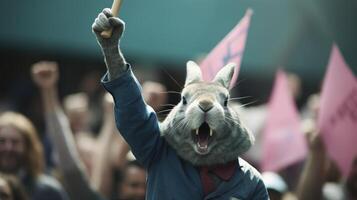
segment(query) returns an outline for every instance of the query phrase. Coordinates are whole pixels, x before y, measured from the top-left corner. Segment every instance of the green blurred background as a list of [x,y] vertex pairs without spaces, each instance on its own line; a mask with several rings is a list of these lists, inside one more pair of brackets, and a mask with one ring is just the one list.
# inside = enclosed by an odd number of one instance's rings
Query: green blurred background
[[[282,66],[303,72],[310,76],[320,75],[324,69],[332,41],[336,41],[350,66],[356,66],[357,59],[354,55],[357,49],[357,11],[357,2],[353,0],[273,0],[267,1],[249,0],[124,0],[119,16],[127,22],[127,29],[122,42],[124,51],[127,56],[142,60],[173,62],[179,66],[187,60],[199,55],[210,51],[238,22],[248,7],[254,10],[251,26],[243,62],[244,69],[258,74],[263,70],[271,71],[278,66]],[[0,36],[1,48],[12,48],[56,54],[67,54],[98,59],[102,59],[91,31],[91,24],[98,13],[105,7],[110,7],[112,2],[108,0],[63,0],[59,1],[49,0],[2,0],[0,9],[1,29]]]

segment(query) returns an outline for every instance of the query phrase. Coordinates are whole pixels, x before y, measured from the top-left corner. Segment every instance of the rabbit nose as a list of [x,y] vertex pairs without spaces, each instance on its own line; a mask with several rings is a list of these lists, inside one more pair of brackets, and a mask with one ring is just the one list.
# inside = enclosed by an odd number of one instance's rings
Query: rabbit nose
[[213,104],[212,101],[206,100],[202,100],[200,101],[199,102],[199,107],[203,112],[207,112],[213,108]]

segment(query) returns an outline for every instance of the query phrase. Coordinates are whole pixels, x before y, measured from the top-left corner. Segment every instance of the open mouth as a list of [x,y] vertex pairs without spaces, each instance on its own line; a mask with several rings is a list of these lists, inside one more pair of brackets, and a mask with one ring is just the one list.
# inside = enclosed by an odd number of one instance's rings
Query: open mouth
[[195,142],[197,147],[198,153],[203,155],[208,153],[208,147],[212,137],[213,137],[213,131],[205,121],[201,126],[197,129],[192,130],[193,138],[194,142]]

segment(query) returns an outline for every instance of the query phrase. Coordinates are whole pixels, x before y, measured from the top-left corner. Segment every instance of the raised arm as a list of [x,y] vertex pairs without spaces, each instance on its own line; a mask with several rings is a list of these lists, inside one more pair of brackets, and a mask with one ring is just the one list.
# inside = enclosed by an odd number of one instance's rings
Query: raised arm
[[73,199],[85,199],[96,200],[98,199],[96,195],[90,187],[90,185],[84,172],[84,167],[81,161],[75,145],[74,139],[70,128],[68,120],[61,107],[59,102],[57,90],[57,84],[59,75],[57,63],[53,62],[47,62],[43,61],[35,64],[32,67],[32,77],[39,89],[42,96],[45,114],[45,119],[48,133],[52,142],[55,146],[56,151],[58,154],[59,161],[58,166],[60,170],[63,174],[66,188],[72,200]]
[[[104,9],[102,13],[99,14],[92,26],[93,31],[95,34],[103,52],[108,72],[102,80],[102,82],[107,91],[112,94],[115,104],[115,109],[116,124],[121,134],[130,146],[132,151],[136,157],[144,166],[148,167],[161,151],[159,150],[163,143],[163,140],[160,136],[158,121],[153,109],[146,105],[141,94],[141,88],[138,82],[134,76],[129,66],[126,62],[120,51],[120,47],[119,40],[122,35],[124,28],[124,23],[118,18],[112,16],[110,9]],[[107,39],[101,37],[99,33],[112,28],[113,32],[111,37]]]
[[308,134],[309,140],[310,151],[302,172],[299,179],[297,191],[297,195],[298,199],[309,200],[322,200],[322,188],[325,180],[326,168],[326,161],[327,161],[325,149],[323,142],[320,137],[316,132]]
[[92,184],[96,190],[109,199],[112,193],[114,172],[117,169],[122,169],[126,162],[127,161],[126,156],[129,151],[129,147],[120,134],[115,126],[115,122],[113,110],[114,106],[112,97],[108,94],[106,94],[103,99],[103,109],[104,113],[103,124],[99,135],[98,146],[97,151],[95,152],[93,165]]
[[[108,81],[113,80],[119,77],[123,72],[127,70],[127,65],[125,59],[122,54],[119,47],[119,40],[123,33],[125,27],[125,23],[117,17],[113,17],[110,9],[106,8],[101,12],[95,20],[92,26],[92,29],[96,36],[98,42],[102,50],[102,51],[108,72]],[[101,35],[102,31],[109,30],[112,28],[112,33],[111,37],[107,38],[103,38]]]

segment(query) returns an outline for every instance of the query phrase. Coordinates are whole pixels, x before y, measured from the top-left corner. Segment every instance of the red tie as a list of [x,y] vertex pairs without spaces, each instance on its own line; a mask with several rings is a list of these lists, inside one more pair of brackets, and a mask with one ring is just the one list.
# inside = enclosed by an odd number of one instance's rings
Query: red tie
[[235,160],[224,164],[221,164],[209,166],[202,166],[199,168],[200,172],[201,182],[202,182],[205,196],[214,191],[216,188],[215,184],[212,178],[209,174],[213,174],[215,175],[224,181],[228,181],[234,174],[238,166],[238,162],[239,161]]

